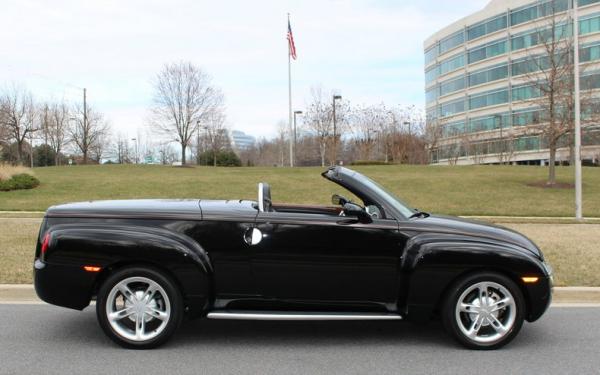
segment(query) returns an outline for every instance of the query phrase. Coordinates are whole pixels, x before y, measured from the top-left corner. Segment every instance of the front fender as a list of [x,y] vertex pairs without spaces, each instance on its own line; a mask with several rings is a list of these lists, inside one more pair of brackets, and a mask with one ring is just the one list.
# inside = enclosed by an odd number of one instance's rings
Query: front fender
[[[81,309],[88,305],[98,283],[110,270],[128,264],[147,264],[163,270],[171,276],[178,285],[188,308],[192,314],[198,313],[206,308],[211,295],[212,266],[205,250],[196,242],[187,236],[158,227],[145,227],[133,225],[87,224],[64,224],[54,226],[50,229],[51,239],[48,249],[40,261],[36,263],[36,289],[41,298],[55,304],[72,308]],[[103,273],[93,273],[82,270],[85,265],[101,266]],[[53,270],[53,277],[45,276]]]
[[525,275],[536,275],[547,280],[545,269],[541,261],[530,252],[517,246],[498,241],[455,235],[423,234],[414,237],[409,241],[401,265],[405,288],[401,302],[404,306],[405,311],[410,319],[424,321],[430,318],[443,298],[446,290],[454,281],[465,274],[479,270],[484,270],[500,272],[514,280],[520,287],[528,304],[528,309],[532,318],[532,307],[536,312],[547,307],[531,306],[531,302],[550,298],[550,287],[535,288],[523,285],[520,278]]

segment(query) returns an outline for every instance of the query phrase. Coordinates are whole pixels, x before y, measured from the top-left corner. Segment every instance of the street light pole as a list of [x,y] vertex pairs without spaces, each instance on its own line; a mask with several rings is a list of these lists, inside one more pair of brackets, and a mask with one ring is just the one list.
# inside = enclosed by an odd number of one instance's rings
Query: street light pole
[[340,100],[342,99],[341,95],[333,95],[332,109],[333,113],[332,112],[333,124],[333,159],[332,157],[333,165],[337,164],[336,159],[337,161],[337,136],[336,115],[336,100]]
[[583,218],[582,205],[582,174],[581,151],[581,125],[580,118],[581,114],[580,105],[580,95],[579,48],[579,32],[578,9],[578,0],[573,0],[573,24],[574,30],[573,34],[574,40],[574,88],[575,130],[574,139],[575,137],[575,159],[575,197],[576,219],[581,221]]
[[294,111],[293,134],[293,160],[295,165],[297,165],[296,161],[297,145],[297,115],[302,115],[302,111],[296,110],[298,111]]

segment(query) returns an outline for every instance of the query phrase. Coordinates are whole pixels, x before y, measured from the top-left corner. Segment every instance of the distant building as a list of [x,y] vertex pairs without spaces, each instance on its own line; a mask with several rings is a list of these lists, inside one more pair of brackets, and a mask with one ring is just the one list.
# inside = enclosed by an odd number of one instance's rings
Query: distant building
[[[572,8],[572,0],[492,0],[485,8],[445,27],[424,42],[427,122],[441,127],[440,137],[432,147],[432,163],[437,164],[450,164],[499,163],[508,142],[512,154],[510,162],[525,163],[545,163],[550,156],[545,138],[531,131],[534,126],[542,124],[544,115],[535,105],[536,89],[525,81],[526,73],[532,72],[531,57],[543,52],[540,29],[555,12],[562,22],[557,26],[571,28],[572,20],[568,16]],[[595,95],[600,86],[600,0],[579,0],[579,20],[581,81],[586,83]],[[597,162],[600,153],[600,126],[588,126],[582,137],[582,159]],[[557,152],[557,161],[569,161],[569,137],[565,137]],[[507,131],[514,137],[507,141]]]
[[255,146],[256,141],[255,137],[238,130],[233,130],[231,133],[232,147],[237,151],[241,151],[249,149]]

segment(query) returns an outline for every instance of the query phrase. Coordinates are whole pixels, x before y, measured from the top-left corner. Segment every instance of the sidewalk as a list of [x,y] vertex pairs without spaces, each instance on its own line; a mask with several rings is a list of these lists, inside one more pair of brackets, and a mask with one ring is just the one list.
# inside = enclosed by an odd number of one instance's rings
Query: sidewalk
[[[600,287],[555,287],[553,297],[553,305],[563,305],[600,306]],[[33,285],[29,284],[0,284],[0,304],[27,304],[44,303],[38,299],[34,290]]]

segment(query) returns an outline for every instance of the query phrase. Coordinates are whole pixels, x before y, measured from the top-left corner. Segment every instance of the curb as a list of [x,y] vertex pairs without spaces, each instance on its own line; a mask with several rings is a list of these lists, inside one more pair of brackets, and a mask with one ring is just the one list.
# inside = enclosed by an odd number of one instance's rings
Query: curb
[[[600,287],[555,287],[553,295],[553,305],[557,304],[572,305],[595,305],[600,304]],[[41,303],[35,292],[32,284],[0,284],[0,302],[5,304],[10,303]]]

